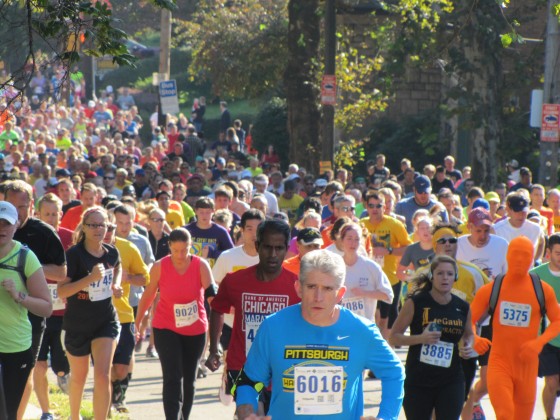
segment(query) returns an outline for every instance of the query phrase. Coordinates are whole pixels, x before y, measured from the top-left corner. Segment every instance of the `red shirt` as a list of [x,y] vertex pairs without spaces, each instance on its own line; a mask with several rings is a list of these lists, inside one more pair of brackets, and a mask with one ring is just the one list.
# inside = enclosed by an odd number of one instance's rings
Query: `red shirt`
[[300,302],[300,298],[296,295],[295,283],[298,279],[297,275],[283,268],[278,277],[271,281],[266,282],[257,280],[256,272],[257,266],[253,266],[248,268],[227,274],[220,284],[218,293],[211,304],[212,309],[219,313],[229,313],[231,307],[235,308],[235,315],[231,340],[228,349],[226,361],[228,370],[241,370],[246,360],[246,343],[251,344],[260,324],[265,317],[286,307]]
[[160,300],[157,306],[152,324],[154,328],[170,330],[178,334],[188,336],[200,335],[206,332],[208,328],[208,323],[204,303],[204,288],[201,282],[200,269],[200,257],[191,256],[191,261],[185,273],[180,275],[174,267],[170,256],[166,256],[161,261],[161,275],[159,281]]
[[73,232],[70,230],[66,228],[59,226],[57,230],[58,235],[62,243],[64,250],[67,251],[73,244]]
[[74,231],[82,219],[83,207],[84,206],[80,205],[75,207],[70,208],[64,215],[60,223],[60,227],[62,227]]

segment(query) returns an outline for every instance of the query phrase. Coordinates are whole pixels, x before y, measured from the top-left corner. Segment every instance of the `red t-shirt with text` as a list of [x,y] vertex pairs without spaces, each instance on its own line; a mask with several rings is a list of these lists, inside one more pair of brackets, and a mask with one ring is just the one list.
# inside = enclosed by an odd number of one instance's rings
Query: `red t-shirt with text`
[[231,340],[228,349],[226,362],[228,370],[241,370],[246,360],[246,344],[251,345],[259,325],[265,317],[286,307],[300,302],[295,289],[295,283],[298,279],[297,275],[283,268],[278,277],[271,281],[266,282],[257,280],[256,271],[256,265],[248,268],[227,274],[220,284],[218,293],[211,304],[212,310],[222,314],[229,313],[231,307],[235,308],[235,315]]

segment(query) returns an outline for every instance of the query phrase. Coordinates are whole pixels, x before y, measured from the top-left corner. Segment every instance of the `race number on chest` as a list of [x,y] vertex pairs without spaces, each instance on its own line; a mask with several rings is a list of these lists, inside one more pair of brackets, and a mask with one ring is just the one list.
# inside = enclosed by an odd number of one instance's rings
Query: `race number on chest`
[[420,356],[420,361],[424,363],[432,365],[446,368],[450,367],[452,359],[454,346],[453,343],[443,342],[445,341],[440,341],[434,344],[426,344],[422,345]]
[[90,283],[88,290],[90,301],[99,301],[104,300],[111,297],[112,295],[113,272],[113,268],[105,269],[103,278],[96,282]]
[[505,326],[522,327],[528,327],[531,317],[531,305],[529,304],[516,303],[504,301],[500,302],[500,324]]
[[326,415],[342,413],[343,409],[343,389],[344,371],[342,366],[314,366],[304,367],[296,366],[294,370],[294,378],[295,382],[294,387],[294,409],[296,415]]
[[176,328],[179,328],[191,325],[199,319],[198,305],[196,300],[186,304],[174,304],[174,311]]

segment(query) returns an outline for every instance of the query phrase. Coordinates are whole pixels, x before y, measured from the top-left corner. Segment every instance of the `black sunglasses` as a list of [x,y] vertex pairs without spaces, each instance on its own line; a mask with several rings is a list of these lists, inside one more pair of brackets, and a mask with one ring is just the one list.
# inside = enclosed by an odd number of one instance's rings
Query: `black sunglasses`
[[436,243],[442,245],[448,243],[452,244],[456,244],[458,241],[458,239],[456,238],[441,238],[437,240]]

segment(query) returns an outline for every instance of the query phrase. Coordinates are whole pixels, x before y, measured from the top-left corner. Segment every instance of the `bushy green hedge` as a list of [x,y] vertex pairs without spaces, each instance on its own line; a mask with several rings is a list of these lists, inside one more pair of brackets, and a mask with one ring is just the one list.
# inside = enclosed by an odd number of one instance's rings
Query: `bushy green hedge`
[[282,167],[285,168],[289,165],[289,135],[287,129],[287,109],[286,100],[276,97],[271,99],[259,113],[256,117],[252,132],[253,138],[253,147],[261,153],[265,151],[269,145],[273,145],[280,157]]
[[[381,153],[386,156],[387,166],[400,172],[400,160],[405,157],[410,159],[414,168],[421,173],[425,164],[436,162],[441,162],[447,151],[449,145],[439,139],[439,113],[432,111],[432,112],[412,117],[408,117],[399,121],[383,118],[376,122],[370,136],[370,141],[364,145],[366,161],[371,159],[375,160],[376,154]],[[361,162],[355,172],[365,172],[365,162]]]

